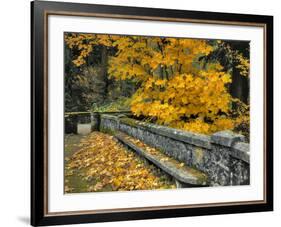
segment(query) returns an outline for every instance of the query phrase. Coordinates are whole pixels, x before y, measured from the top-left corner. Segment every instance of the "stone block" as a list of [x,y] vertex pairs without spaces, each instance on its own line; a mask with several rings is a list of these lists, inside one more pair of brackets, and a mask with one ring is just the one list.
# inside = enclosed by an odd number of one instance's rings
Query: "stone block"
[[91,116],[91,123],[92,131],[98,131],[100,126],[100,115],[97,113],[92,113]]
[[231,156],[244,161],[248,163],[250,162],[250,155],[249,150],[250,152],[249,144],[247,143],[242,142],[238,142],[234,144],[231,150],[230,156],[231,154]]
[[87,135],[92,132],[92,127],[91,123],[85,124],[79,124],[78,122],[77,127],[77,133],[80,135]]
[[229,147],[230,147],[235,144],[233,143],[240,142],[245,142],[245,137],[242,135],[231,132],[233,131],[226,130],[225,131],[221,131],[213,134],[211,137],[211,142],[215,144],[224,146]]

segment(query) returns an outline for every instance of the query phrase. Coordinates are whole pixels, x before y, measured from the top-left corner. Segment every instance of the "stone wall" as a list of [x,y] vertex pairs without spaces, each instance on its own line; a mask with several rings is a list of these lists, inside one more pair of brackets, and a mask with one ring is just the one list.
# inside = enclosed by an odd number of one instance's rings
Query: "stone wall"
[[244,136],[228,131],[224,131],[218,132],[210,136],[179,130],[168,127],[148,123],[135,120],[122,115],[113,115],[103,114],[100,118],[100,129],[101,131],[113,133],[118,130],[142,141],[151,146],[156,148],[170,156],[175,158],[180,161],[185,163],[190,166],[202,171],[208,175],[210,179],[211,185],[246,185],[250,183],[249,152],[249,144],[245,142]]
[[64,120],[64,124],[65,132],[66,134],[71,133],[77,134],[79,128],[84,128],[89,126],[92,132],[93,131],[99,130],[100,126],[100,116],[103,114],[108,114],[109,116],[113,115],[122,115],[126,116],[130,115],[130,112],[126,111],[122,111],[124,112],[102,112],[104,113],[96,112],[77,112],[65,113]]
[[89,128],[91,132],[92,131],[100,129],[99,128],[99,122],[100,122],[98,113],[84,112],[75,112],[73,113],[66,113],[64,117],[65,127],[65,133],[79,133],[79,129],[82,128]]

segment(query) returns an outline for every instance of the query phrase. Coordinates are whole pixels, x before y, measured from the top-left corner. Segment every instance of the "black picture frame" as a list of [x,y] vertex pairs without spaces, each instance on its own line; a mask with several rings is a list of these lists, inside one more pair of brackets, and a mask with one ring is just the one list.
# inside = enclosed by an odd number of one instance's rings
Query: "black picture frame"
[[[273,16],[237,14],[193,11],[131,7],[55,2],[35,1],[31,3],[31,122],[31,222],[32,226],[45,225],[67,224],[114,221],[177,217],[222,214],[250,212],[269,211],[273,210]],[[266,179],[264,187],[266,192],[263,201],[259,203],[253,202],[233,204],[223,204],[215,206],[208,206],[208,204],[201,206],[158,209],[144,209],[122,210],[111,212],[78,212],[48,213],[46,193],[48,183],[46,179],[48,161],[46,154],[48,147],[47,137],[48,131],[48,88],[47,67],[47,55],[48,43],[46,39],[48,26],[46,19],[49,15],[65,15],[90,16],[93,14],[98,14],[103,17],[128,18],[149,20],[180,21],[191,21],[195,23],[230,24],[241,24],[251,26],[259,24],[265,28],[265,91],[264,95],[265,105],[265,125],[264,129],[265,135],[265,167],[264,172]]]

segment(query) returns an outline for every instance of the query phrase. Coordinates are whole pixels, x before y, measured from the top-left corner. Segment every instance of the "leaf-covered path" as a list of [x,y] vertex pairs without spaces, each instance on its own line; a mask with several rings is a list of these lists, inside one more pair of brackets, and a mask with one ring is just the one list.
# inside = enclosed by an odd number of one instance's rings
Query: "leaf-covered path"
[[66,148],[65,155],[65,192],[68,193],[83,192],[106,191],[141,190],[175,188],[176,186],[169,176],[168,176],[136,154],[124,148],[113,136],[99,132],[94,132],[89,135],[83,137],[75,135],[68,135],[65,139]]

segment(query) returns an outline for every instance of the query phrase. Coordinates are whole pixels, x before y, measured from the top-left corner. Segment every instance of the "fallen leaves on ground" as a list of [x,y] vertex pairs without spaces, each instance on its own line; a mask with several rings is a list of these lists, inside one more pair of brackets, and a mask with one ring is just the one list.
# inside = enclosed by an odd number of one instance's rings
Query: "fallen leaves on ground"
[[[175,184],[168,176],[136,154],[135,153],[124,148],[113,136],[99,132],[94,132],[81,140],[79,145],[80,149],[71,156],[66,158],[66,167],[65,175],[69,177],[78,174],[84,181],[88,182],[87,191],[108,191],[141,190],[156,189],[175,188]],[[75,192],[75,188],[70,183],[69,179],[65,179],[65,192]]]

